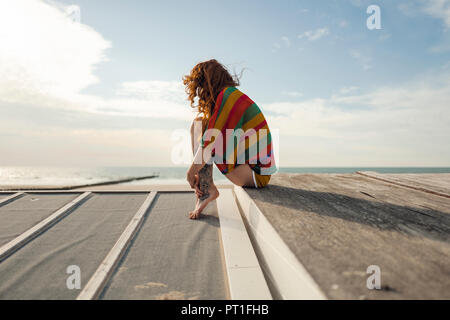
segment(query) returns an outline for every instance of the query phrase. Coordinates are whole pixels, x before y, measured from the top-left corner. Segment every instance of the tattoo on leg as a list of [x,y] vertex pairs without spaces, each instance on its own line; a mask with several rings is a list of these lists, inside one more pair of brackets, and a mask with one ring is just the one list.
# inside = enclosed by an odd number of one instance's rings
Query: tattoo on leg
[[208,191],[210,186],[213,182],[212,177],[212,164],[205,164],[205,166],[200,170],[198,174],[199,178],[199,189],[203,194],[204,195],[199,198],[200,200],[204,200],[208,198],[209,196],[209,191]]

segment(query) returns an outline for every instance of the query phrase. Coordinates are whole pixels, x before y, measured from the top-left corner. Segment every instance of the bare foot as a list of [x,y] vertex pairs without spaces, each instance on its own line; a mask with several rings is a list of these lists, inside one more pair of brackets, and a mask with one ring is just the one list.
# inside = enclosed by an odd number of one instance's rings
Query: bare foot
[[192,219],[197,219],[199,218],[201,213],[206,207],[210,202],[218,198],[219,194],[218,190],[215,186],[211,186],[209,190],[208,191],[209,195],[210,196],[203,200],[200,200],[200,198],[197,198],[197,202],[194,210],[189,213],[189,218]]

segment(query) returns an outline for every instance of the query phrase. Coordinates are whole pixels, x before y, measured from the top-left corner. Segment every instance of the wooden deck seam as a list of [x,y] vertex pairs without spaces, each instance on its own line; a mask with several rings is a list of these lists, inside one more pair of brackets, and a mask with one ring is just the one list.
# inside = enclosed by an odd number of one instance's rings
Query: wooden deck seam
[[407,188],[427,193],[443,197],[450,198],[450,195],[427,189],[426,188],[416,187],[398,182],[378,177],[373,176],[363,172],[357,171],[356,174],[373,179],[387,183]]

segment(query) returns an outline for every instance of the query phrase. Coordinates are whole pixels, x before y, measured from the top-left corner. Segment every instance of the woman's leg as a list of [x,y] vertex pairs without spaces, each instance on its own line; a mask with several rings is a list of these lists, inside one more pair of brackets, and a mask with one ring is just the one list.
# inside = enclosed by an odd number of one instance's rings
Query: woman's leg
[[[199,218],[200,214],[207,205],[212,201],[216,199],[219,195],[218,189],[214,184],[212,174],[212,164],[206,164],[199,172],[197,177],[200,191],[201,191],[202,195],[198,196],[196,205],[194,210],[189,213],[189,217],[192,219],[196,219]],[[195,122],[200,120],[197,117],[192,124],[191,129],[191,136],[192,150],[193,154],[195,154],[199,146],[200,139],[203,131],[201,124],[197,122],[197,126]]]
[[232,171],[225,175],[232,183],[238,186],[251,187],[256,187],[255,184],[253,173],[254,172],[250,167],[248,164],[241,164],[234,168]]

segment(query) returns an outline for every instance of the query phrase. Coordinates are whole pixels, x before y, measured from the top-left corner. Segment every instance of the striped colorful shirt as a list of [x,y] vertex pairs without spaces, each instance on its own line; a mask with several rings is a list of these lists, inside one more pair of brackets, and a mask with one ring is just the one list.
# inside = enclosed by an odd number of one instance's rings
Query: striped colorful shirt
[[235,87],[227,87],[221,91],[217,97],[214,109],[205,129],[201,142],[203,148],[210,148],[213,159],[220,171],[224,174],[231,172],[237,166],[244,163],[249,165],[257,174],[266,175],[270,175],[276,172],[276,168],[273,151],[272,138],[268,125],[260,109],[255,102]]

